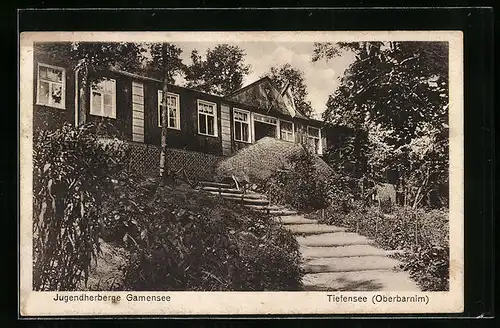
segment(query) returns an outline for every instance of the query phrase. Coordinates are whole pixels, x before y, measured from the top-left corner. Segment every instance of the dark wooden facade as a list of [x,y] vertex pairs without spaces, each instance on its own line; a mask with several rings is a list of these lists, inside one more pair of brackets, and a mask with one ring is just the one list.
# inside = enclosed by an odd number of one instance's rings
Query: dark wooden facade
[[[264,115],[277,120],[276,137],[280,138],[279,122],[292,122],[294,129],[293,142],[300,142],[307,137],[307,126],[322,128],[322,122],[298,115],[293,117],[285,112],[272,108],[262,108],[246,103],[234,100],[229,97],[225,98],[174,85],[169,85],[169,92],[178,95],[180,114],[180,129],[167,128],[167,147],[172,148],[183,149],[219,155],[229,155],[242,148],[256,141],[255,125],[262,124],[254,121],[254,115]],[[142,142],[149,144],[160,145],[161,129],[159,125],[158,91],[162,89],[161,81],[121,71],[107,71],[90,77],[94,80],[104,77],[115,80],[115,104],[116,114],[113,118],[94,115],[87,113],[87,122],[102,123],[116,135],[125,140],[136,141],[138,135],[143,134]],[[37,52],[35,47],[34,62],[34,128],[56,128],[66,122],[76,124],[75,111],[80,106],[76,96],[74,64]],[[58,108],[37,104],[38,80],[38,64],[55,66],[64,69],[64,106]],[[205,101],[216,104],[216,136],[203,135],[199,132],[198,111],[198,100]],[[251,118],[248,129],[251,136],[249,142],[243,142],[235,140],[234,108],[249,112]],[[90,94],[86,94],[87,100],[90,106]],[[326,150],[325,141],[323,136],[322,146]]]

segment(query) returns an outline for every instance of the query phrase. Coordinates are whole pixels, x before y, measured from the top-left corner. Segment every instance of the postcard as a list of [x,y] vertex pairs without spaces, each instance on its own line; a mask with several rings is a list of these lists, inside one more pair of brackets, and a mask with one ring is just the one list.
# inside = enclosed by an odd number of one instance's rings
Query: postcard
[[406,31],[122,32],[23,32],[20,36],[20,193],[19,296],[21,316],[50,316],[153,315],[160,316],[211,315],[410,314],[462,312],[464,304],[463,201],[463,40],[461,31]]

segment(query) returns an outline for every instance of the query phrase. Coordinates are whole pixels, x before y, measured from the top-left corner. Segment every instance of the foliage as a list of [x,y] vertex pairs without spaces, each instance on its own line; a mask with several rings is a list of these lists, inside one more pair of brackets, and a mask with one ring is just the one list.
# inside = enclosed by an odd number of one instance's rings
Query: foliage
[[310,102],[306,99],[308,94],[304,79],[304,73],[298,69],[294,68],[288,63],[281,66],[276,66],[272,67],[267,75],[270,78],[277,90],[281,90],[289,84],[293,98],[295,106],[299,111],[307,116],[311,116],[313,113],[313,109]]
[[[346,71],[337,90],[329,97],[323,117],[329,123],[348,126],[357,131],[365,131],[369,137],[364,147],[367,151],[354,153],[354,155],[366,154],[367,174],[372,178],[378,180],[386,179],[385,173],[389,171],[397,172],[401,184],[407,195],[408,203],[415,207],[438,186],[447,183],[448,168],[448,45],[444,42],[344,42],[335,44],[329,43],[316,43],[312,61],[339,56],[344,51],[352,51],[355,55],[356,59]],[[442,200],[439,205],[447,204],[447,200]],[[356,161],[363,162],[364,158],[357,158]],[[447,194],[441,194],[441,198],[446,198]]]
[[291,169],[279,171],[265,182],[264,189],[270,201],[274,203],[283,204],[287,204],[299,210],[308,211],[325,207],[328,201],[327,185],[327,181],[321,181],[318,177],[314,163],[314,155],[307,150],[297,155],[294,155],[291,160]]
[[[146,45],[148,46],[151,58],[146,61],[143,74],[146,76],[155,78],[160,80],[164,79],[165,72],[168,72],[168,83],[174,84],[176,75],[184,74],[186,66],[182,61],[181,55],[183,50],[175,45],[176,44],[166,43],[164,50],[162,43],[155,43]],[[165,49],[165,55],[163,52]]]
[[195,191],[185,185],[171,187],[159,185],[157,180],[146,180],[132,176],[123,176],[115,187],[116,194],[106,202],[104,215],[107,234],[103,236],[105,240],[125,247],[132,254],[125,269],[125,280],[124,289],[137,290],[294,290],[299,289],[302,274],[300,266],[300,255],[296,241],[290,233],[274,223],[269,217],[247,210],[236,204]]
[[356,202],[348,209],[342,212],[336,204],[325,209],[323,217],[318,212],[309,216],[319,216],[322,222],[347,227],[354,231],[374,240],[377,244],[385,249],[402,251],[399,256],[403,263],[403,269],[409,271],[410,275],[418,282],[423,290],[441,291],[448,289],[449,273],[449,264],[448,213],[441,210],[426,211],[409,207],[395,207],[391,215],[383,214],[376,208],[367,206],[361,202]]
[[212,49],[207,49],[206,54],[206,59],[202,59],[197,50],[193,50],[191,54],[191,64],[187,66],[186,73],[187,87],[218,95],[227,95],[236,90],[241,88],[244,76],[250,72],[250,65],[245,65],[244,60],[245,54],[244,50],[234,45],[224,44],[220,44]]
[[77,128],[66,125],[54,132],[42,131],[35,134],[33,159],[34,163],[33,206],[34,210],[33,225],[33,289],[38,290],[73,290],[81,280],[87,280],[91,260],[99,251],[100,221],[101,204],[111,186],[110,178],[123,168],[124,159],[126,148],[119,142],[101,142],[91,131],[92,127],[88,125]]
[[139,70],[142,66],[143,56],[145,49],[144,45],[140,43],[124,42],[73,42],[69,54],[72,61],[78,62],[81,68],[89,72],[105,70],[110,68],[114,68],[124,70],[135,72]]

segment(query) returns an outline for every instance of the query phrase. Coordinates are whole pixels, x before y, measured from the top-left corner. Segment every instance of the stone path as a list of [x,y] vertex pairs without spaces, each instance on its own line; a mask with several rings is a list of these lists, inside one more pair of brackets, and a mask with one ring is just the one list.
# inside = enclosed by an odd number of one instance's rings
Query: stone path
[[384,250],[374,246],[373,241],[356,233],[347,232],[345,228],[328,225],[320,224],[315,220],[309,220],[300,215],[292,215],[290,216],[282,216],[276,219],[280,222],[296,236],[304,261],[304,269],[306,273],[303,280],[305,290],[318,291],[419,291],[417,284],[409,277],[408,273],[397,269],[401,265],[399,261],[389,256],[394,252]]
[[394,252],[384,250],[375,246],[371,240],[356,233],[349,232],[344,228],[330,225],[320,224],[315,220],[307,219],[293,210],[277,205],[270,205],[265,195],[253,192],[244,192],[229,184],[209,182],[202,182],[200,188],[208,193],[241,203],[244,206],[259,211],[263,211],[271,214],[296,236],[304,262],[303,266],[306,273],[303,279],[304,290],[313,291],[419,291],[417,284],[411,279],[407,273],[397,269],[401,262],[389,256]]

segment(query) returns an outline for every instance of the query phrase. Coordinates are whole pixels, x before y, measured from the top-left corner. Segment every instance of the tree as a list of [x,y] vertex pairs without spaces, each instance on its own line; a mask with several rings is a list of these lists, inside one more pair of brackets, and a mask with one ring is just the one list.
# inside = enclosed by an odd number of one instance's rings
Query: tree
[[328,43],[316,44],[312,60],[327,59],[338,56],[344,51],[354,52],[356,59],[346,71],[337,90],[329,97],[323,119],[334,124],[346,125],[356,130],[362,130],[368,132],[367,153],[368,165],[373,172],[372,177],[378,179],[382,172],[395,171],[413,207],[418,206],[422,200],[424,195],[428,195],[436,185],[447,182],[448,148],[448,45],[443,42],[353,42],[336,44]]
[[310,101],[306,100],[308,94],[306,86],[304,82],[304,73],[287,63],[281,66],[275,66],[271,68],[267,76],[269,76],[275,87],[279,90],[281,90],[289,84],[293,97],[296,108],[302,113],[308,116],[312,116],[313,110]]
[[166,160],[167,138],[167,129],[168,121],[167,123],[168,111],[168,84],[174,82],[174,76],[182,71],[184,67],[180,58],[182,51],[181,49],[172,44],[166,43],[162,43],[160,44],[154,44],[151,48],[152,57],[151,66],[156,68],[156,72],[161,72],[163,79],[161,109],[161,148],[159,168],[160,174],[160,180],[163,184],[167,175],[166,172]]
[[[182,61],[181,55],[183,50],[175,45],[176,44],[166,43],[155,43],[146,45],[149,49],[150,57],[146,62],[144,66],[143,73],[146,76],[158,79],[163,80],[165,76],[165,72],[168,72],[168,84],[174,84],[176,75],[181,75],[185,73],[186,65]],[[167,59],[166,63],[164,63],[164,53],[166,53]]]
[[187,87],[218,95],[226,95],[242,87],[243,77],[250,72],[250,65],[245,65],[244,61],[245,51],[237,46],[226,44],[219,44],[213,49],[207,49],[206,54],[206,60],[202,59],[197,50],[193,50],[191,54],[191,64],[186,67],[186,73]]
[[79,94],[79,102],[80,106],[79,115],[79,124],[84,124],[86,121],[86,115],[89,111],[89,105],[86,95],[90,94],[90,88],[89,77],[92,73],[112,68],[127,70],[136,70],[140,68],[143,57],[142,53],[144,49],[141,44],[120,42],[113,43],[89,42],[75,42],[71,44],[71,49],[68,54],[71,61],[77,63],[74,69],[78,71],[80,87]]

